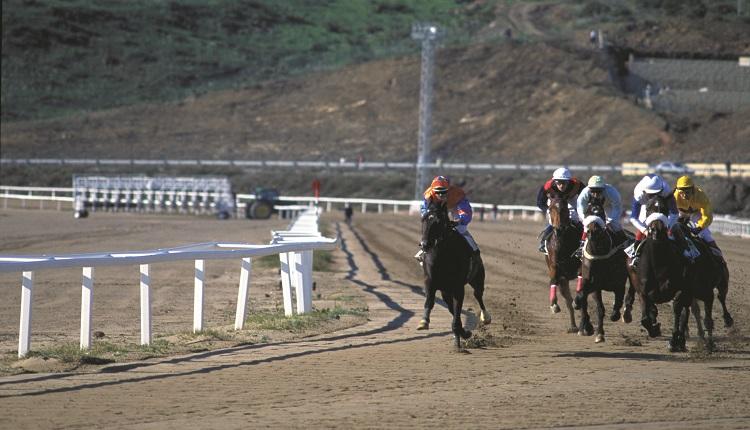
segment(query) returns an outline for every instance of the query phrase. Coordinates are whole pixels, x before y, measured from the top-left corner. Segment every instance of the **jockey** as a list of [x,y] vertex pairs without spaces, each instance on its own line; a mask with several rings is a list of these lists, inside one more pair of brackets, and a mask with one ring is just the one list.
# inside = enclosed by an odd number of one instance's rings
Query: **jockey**
[[636,241],[640,241],[645,237],[647,229],[645,222],[647,216],[645,204],[654,196],[658,196],[667,201],[668,209],[667,220],[670,228],[676,221],[678,217],[676,202],[670,187],[659,175],[650,174],[643,177],[639,182],[634,189],[630,220],[633,226],[637,229],[636,236]]
[[[618,243],[622,243],[625,239],[625,234],[622,226],[620,222],[622,211],[621,196],[614,186],[605,182],[601,176],[594,175],[589,178],[587,185],[580,193],[577,200],[577,209],[580,219],[584,219],[588,215],[585,211],[590,202],[601,205],[603,207],[608,206],[610,210],[605,210],[606,218],[606,225],[616,236]],[[585,240],[585,231],[583,238]]]
[[694,233],[703,240],[721,256],[722,254],[715,241],[709,229],[713,219],[712,207],[708,198],[704,191],[699,187],[697,187],[689,176],[683,176],[677,179],[674,195],[680,218],[687,218],[695,224]]
[[[462,188],[451,184],[448,178],[444,176],[436,176],[432,181],[430,186],[424,191],[424,199],[420,206],[420,211],[423,218],[426,214],[431,201],[439,201],[445,203],[452,219],[458,223],[454,229],[463,236],[472,250],[473,251],[469,273],[471,276],[473,268],[477,267],[476,260],[479,254],[479,248],[467,228],[472,219],[472,208]],[[415,256],[421,263],[424,251],[424,244],[420,244],[420,250]]]
[[[598,204],[604,209],[605,205],[609,207],[609,210],[605,210],[606,218],[606,225],[614,234],[615,244],[619,245],[627,240],[623,229],[620,222],[622,211],[621,196],[615,187],[605,182],[601,176],[594,175],[589,178],[587,185],[580,193],[577,200],[577,209],[580,219],[586,219],[587,215],[593,215],[585,213],[589,203]],[[582,254],[583,250],[584,242],[586,238],[586,231],[584,228],[581,239],[581,246],[576,255]],[[582,278],[580,273],[577,280],[577,284],[576,293],[582,292]]]
[[648,201],[656,196],[660,197],[666,201],[668,209],[667,220],[667,227],[670,228],[676,221],[678,216],[676,203],[670,187],[659,175],[653,174],[648,174],[641,179],[634,189],[632,205],[631,209],[630,222],[636,229],[635,243],[625,250],[632,259],[631,265],[636,265],[639,254],[639,246],[642,240],[646,237],[647,229],[646,221],[647,217],[645,205]]
[[537,196],[537,205],[542,212],[547,214],[547,223],[541,235],[539,251],[545,253],[545,242],[553,230],[549,221],[548,206],[548,202],[551,197],[559,197],[568,202],[568,206],[571,222],[580,224],[578,213],[576,209],[577,197],[584,187],[583,183],[572,175],[570,171],[566,168],[562,167],[555,170],[551,179],[547,181],[539,190]]

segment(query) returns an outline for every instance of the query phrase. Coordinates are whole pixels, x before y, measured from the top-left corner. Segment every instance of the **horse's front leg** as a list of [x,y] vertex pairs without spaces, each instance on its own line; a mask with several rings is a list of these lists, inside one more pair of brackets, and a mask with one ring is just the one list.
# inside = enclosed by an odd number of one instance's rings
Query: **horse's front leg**
[[627,260],[625,261],[629,285],[625,299],[625,309],[623,313],[623,320],[626,324],[632,322],[632,310],[634,305],[638,279],[635,270],[628,265]]
[[676,297],[673,300],[673,314],[674,318],[673,333],[668,345],[670,352],[686,352],[686,344],[685,335],[689,310],[689,305],[692,301],[692,299],[688,300],[685,296],[687,295],[683,292],[678,292]]
[[584,286],[584,290],[580,293],[582,294],[582,298],[579,302],[579,308],[581,315],[580,319],[580,323],[578,333],[579,336],[591,336],[593,333],[593,327],[590,322],[590,316],[588,312],[588,293]]
[[704,302],[704,308],[705,316],[704,320],[707,337],[704,340],[708,351],[712,351],[714,347],[713,334],[714,323],[712,316],[713,296],[713,292]]
[[578,330],[575,320],[575,315],[572,303],[573,301],[569,288],[569,284],[567,279],[563,279],[560,285],[561,292],[565,300],[567,309],[568,309],[570,321],[570,325],[567,331],[569,333],[576,333]]
[[703,329],[703,325],[701,321],[701,314],[699,305],[697,300],[694,298],[690,308],[695,320],[699,337],[705,340],[705,334]]
[[425,280],[425,301],[424,306],[423,317],[419,323],[417,330],[425,330],[429,329],[430,319],[430,315],[433,308],[434,307],[436,291],[432,284],[431,280]]
[[662,335],[661,334],[660,323],[657,322],[658,310],[654,303],[651,302],[643,293],[639,292],[639,296],[641,307],[641,324],[647,331],[649,337],[654,338]]
[[597,323],[596,332],[595,343],[600,343],[605,341],[603,323],[604,325],[604,305],[602,299],[602,294],[600,289],[598,289],[594,292],[594,296],[597,306]]
[[454,334],[454,344],[457,351],[462,351],[461,339],[468,339],[473,334],[469,331],[464,329],[461,316],[464,296],[464,289],[462,285],[461,287],[457,289],[454,296],[453,296],[450,304],[452,309],[452,330]]
[[610,321],[614,322],[618,321],[622,316],[621,311],[623,305],[625,293],[625,288],[624,283],[621,285],[616,285],[614,293],[614,302],[612,312],[610,316]]

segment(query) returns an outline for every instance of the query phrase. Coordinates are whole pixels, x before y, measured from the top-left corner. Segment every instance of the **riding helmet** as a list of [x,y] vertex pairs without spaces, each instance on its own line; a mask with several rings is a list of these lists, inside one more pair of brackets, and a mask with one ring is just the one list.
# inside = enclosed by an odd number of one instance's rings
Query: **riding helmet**
[[694,187],[694,184],[692,180],[689,176],[685,175],[678,178],[676,185],[676,188],[681,189]]
[[557,169],[553,172],[552,180],[566,181],[570,181],[572,178],[571,172],[566,168],[562,167]]

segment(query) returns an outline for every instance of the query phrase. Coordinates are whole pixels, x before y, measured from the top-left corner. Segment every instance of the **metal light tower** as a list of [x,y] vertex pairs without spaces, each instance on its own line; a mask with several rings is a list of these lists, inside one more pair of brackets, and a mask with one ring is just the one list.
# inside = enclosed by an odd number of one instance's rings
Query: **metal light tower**
[[428,180],[430,159],[430,146],[433,87],[434,54],[437,41],[442,35],[437,26],[429,23],[415,23],[412,27],[411,38],[422,41],[419,120],[418,143],[418,157],[416,169],[415,200],[420,200]]

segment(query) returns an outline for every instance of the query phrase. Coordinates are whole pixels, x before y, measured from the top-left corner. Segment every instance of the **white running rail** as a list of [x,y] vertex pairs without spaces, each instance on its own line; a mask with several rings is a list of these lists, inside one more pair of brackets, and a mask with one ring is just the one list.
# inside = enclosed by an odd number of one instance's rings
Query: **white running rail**
[[[155,250],[62,255],[20,256],[0,255],[0,272],[22,272],[20,321],[18,351],[18,358],[26,356],[30,349],[34,273],[39,270],[54,269],[69,267],[82,267],[82,290],[80,348],[87,349],[91,346],[92,308],[95,268],[102,266],[140,266],[141,344],[147,345],[151,343],[150,265],[155,263],[188,260],[195,260],[194,307],[193,330],[197,332],[203,330],[203,305],[205,260],[224,259],[241,259],[240,276],[235,322],[235,330],[243,329],[250,280],[252,258],[280,254],[285,311],[286,316],[292,314],[291,287],[295,288],[298,302],[297,313],[311,312],[312,276],[312,258],[314,250],[332,250],[338,246],[338,239],[324,238],[317,230],[318,212],[314,208],[301,215],[292,228],[300,237],[286,236],[280,241],[275,231],[272,244],[264,245],[208,242]],[[284,265],[284,261],[294,263]]]

